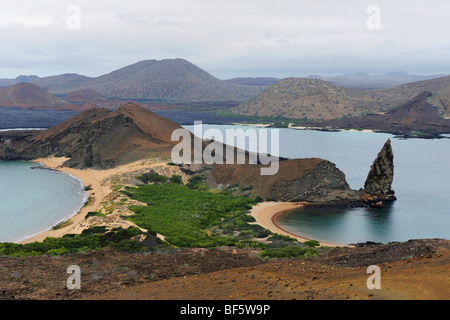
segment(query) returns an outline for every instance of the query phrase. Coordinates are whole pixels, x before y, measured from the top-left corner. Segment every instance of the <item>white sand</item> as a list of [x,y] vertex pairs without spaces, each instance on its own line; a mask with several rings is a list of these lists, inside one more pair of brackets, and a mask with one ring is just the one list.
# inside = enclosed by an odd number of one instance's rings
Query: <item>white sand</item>
[[[255,219],[258,224],[274,233],[277,233],[283,235],[287,235],[298,240],[298,241],[303,242],[311,240],[292,233],[285,230],[278,225],[277,225],[275,221],[277,216],[293,209],[301,207],[306,203],[302,202],[264,202],[258,204],[251,209],[251,214]],[[323,242],[319,242],[321,246],[338,247],[347,247],[350,245]]]

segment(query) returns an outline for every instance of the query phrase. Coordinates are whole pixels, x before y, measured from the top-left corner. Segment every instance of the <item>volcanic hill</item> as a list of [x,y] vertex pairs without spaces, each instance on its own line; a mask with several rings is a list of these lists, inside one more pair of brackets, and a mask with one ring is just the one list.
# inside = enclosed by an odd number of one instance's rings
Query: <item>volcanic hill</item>
[[13,132],[4,134],[1,139],[0,150],[0,158],[9,159],[31,159],[48,155],[57,155],[71,158],[64,165],[75,167],[85,167],[108,168],[152,156],[157,157],[168,157],[177,141],[170,141],[173,130],[183,128],[177,124],[146,109],[132,103],[127,103],[113,112],[102,108],[97,108],[85,111],[47,130],[21,133]]
[[0,87],[0,106],[17,107],[42,106],[52,106],[59,105],[65,102],[51,94],[44,89],[35,84],[23,82],[7,87]]
[[78,75],[64,75],[47,77],[38,79],[35,83],[42,86],[55,94],[63,94],[73,91],[90,88],[109,98],[158,100],[171,101],[243,101],[260,93],[264,89],[257,86],[237,85],[220,80],[191,63],[183,59],[165,59],[163,60],[146,60],[121,68],[110,73],[95,78],[91,78]]

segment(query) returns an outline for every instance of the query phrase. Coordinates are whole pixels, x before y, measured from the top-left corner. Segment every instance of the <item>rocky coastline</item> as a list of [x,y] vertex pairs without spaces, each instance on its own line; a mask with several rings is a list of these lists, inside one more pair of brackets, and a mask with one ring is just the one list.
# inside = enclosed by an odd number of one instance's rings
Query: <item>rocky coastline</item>
[[319,128],[319,130],[330,131],[343,130],[351,128],[363,128],[377,132],[393,134],[398,137],[405,138],[436,139],[445,138],[442,134],[450,134],[450,119],[443,118],[437,109],[432,105],[429,102],[433,95],[430,91],[424,91],[413,98],[404,104],[384,112],[373,114],[367,114],[360,116],[342,118],[318,122],[310,122],[306,124],[309,126]]

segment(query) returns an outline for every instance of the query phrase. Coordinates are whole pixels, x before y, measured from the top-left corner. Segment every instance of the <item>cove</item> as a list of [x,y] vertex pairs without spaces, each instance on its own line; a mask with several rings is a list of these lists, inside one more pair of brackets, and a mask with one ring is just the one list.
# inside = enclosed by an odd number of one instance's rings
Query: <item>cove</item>
[[84,204],[86,200],[86,193],[83,188],[81,181],[67,174],[52,170],[45,169],[36,163],[24,161],[6,161],[0,163],[0,242],[18,242],[40,232],[46,231],[75,214]]

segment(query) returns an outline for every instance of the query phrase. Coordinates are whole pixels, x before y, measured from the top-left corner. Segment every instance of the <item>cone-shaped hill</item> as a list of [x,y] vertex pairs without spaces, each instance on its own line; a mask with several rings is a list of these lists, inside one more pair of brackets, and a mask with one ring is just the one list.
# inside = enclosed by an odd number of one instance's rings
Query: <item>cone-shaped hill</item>
[[0,144],[0,158],[7,159],[31,159],[49,155],[64,156],[70,158],[64,165],[75,167],[86,167],[107,168],[149,157],[170,157],[171,151],[178,141],[171,141],[172,131],[183,128],[179,125],[144,108],[132,103],[127,103],[113,112],[106,109],[98,108],[85,111],[47,130],[24,134],[14,133],[3,135]]
[[30,83],[20,83],[7,87],[0,87],[0,106],[20,107],[41,106],[52,106],[64,104],[64,101],[51,94],[42,88],[34,84]]

